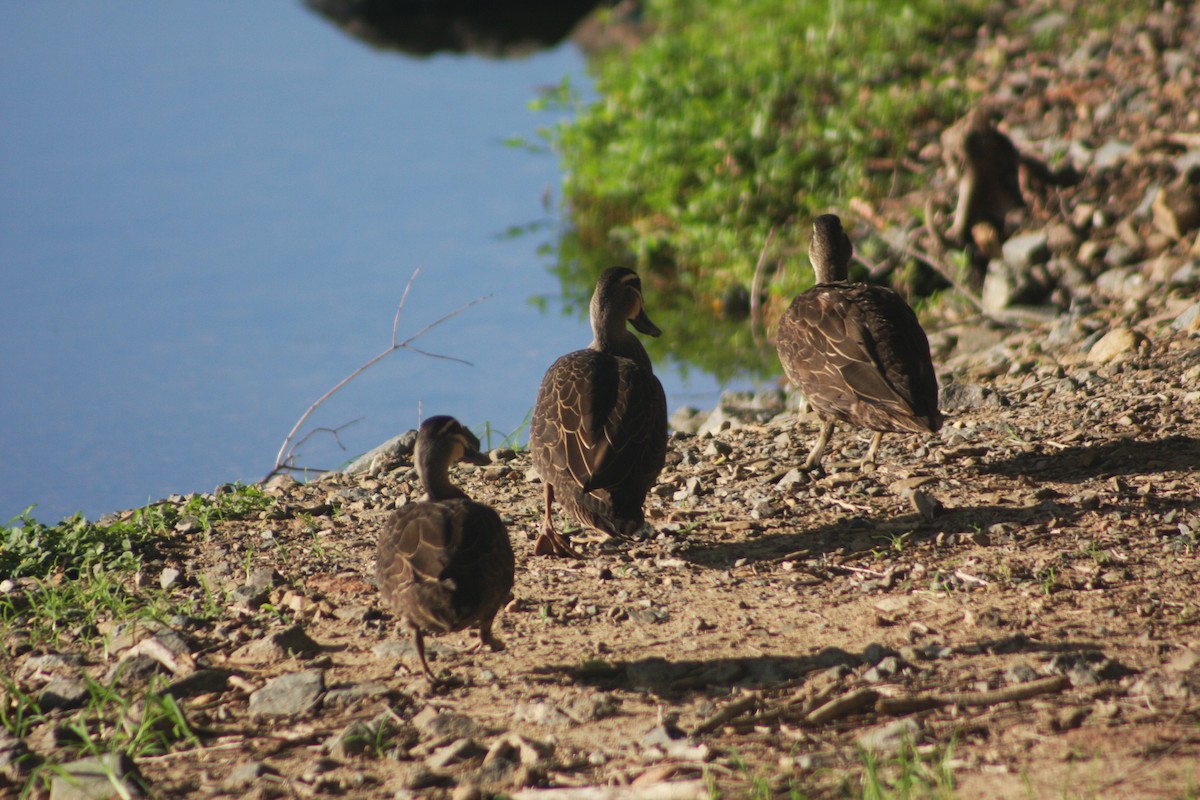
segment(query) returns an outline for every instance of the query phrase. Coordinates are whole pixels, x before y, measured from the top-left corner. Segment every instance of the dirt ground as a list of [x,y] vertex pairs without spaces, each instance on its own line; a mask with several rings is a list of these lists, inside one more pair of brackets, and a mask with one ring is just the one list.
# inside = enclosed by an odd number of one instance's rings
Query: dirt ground
[[[1146,344],[1117,363],[1091,364],[1083,353],[1013,360],[1003,376],[986,366],[994,348],[1026,353],[1040,331],[1009,331],[986,351],[961,360],[985,365],[980,373],[964,368],[946,399],[947,424],[938,437],[887,437],[876,470],[837,469],[815,482],[792,472],[817,427],[782,408],[775,393],[728,405],[726,428],[711,435],[675,434],[663,479],[647,505],[658,536],[631,546],[594,543],[582,562],[531,556],[541,510],[527,455],[498,451],[493,467],[457,467],[452,475],[474,498],[495,505],[508,524],[518,557],[516,599],[497,621],[504,652],[471,652],[468,633],[431,639],[433,669],[456,680],[436,689],[419,673],[411,645],[378,603],[371,578],[375,537],[392,506],[419,498],[410,466],[274,489],[278,504],[259,519],[216,524],[209,537],[181,536],[161,567],[180,570],[180,592],[208,583],[230,592],[220,620],[181,629],[196,667],[175,682],[188,718],[204,734],[202,747],[138,761],[139,770],[162,796],[472,796],[532,787],[627,786],[633,791],[699,778],[725,796],[861,796],[860,782],[872,762],[884,787],[915,771],[921,796],[937,796],[940,774],[960,797],[1193,797],[1200,782],[1200,603],[1196,577],[1200,526],[1200,333],[1149,320],[1134,327]],[[249,698],[280,675],[317,672],[322,694],[303,712],[275,717]],[[861,455],[868,437],[839,432],[831,460]],[[122,655],[116,648],[91,655],[101,672]],[[372,747],[344,733],[357,723],[375,737]]]

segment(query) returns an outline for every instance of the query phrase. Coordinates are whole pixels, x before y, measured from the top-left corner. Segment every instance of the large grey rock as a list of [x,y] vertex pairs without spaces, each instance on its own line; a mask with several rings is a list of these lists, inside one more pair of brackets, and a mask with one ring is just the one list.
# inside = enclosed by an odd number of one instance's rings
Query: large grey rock
[[251,694],[249,701],[249,710],[252,716],[285,716],[303,713],[315,705],[324,687],[324,671],[317,669],[311,669],[280,676],[270,681],[262,688]]
[[388,470],[408,461],[414,452],[417,435],[416,430],[410,430],[393,438],[365,453],[352,461],[339,472],[350,475],[364,473],[376,474]]

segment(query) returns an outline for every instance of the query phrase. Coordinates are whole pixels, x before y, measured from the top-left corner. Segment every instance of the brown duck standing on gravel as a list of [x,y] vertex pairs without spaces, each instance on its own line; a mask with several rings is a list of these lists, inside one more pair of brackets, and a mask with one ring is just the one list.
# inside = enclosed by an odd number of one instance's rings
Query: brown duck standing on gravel
[[579,557],[565,536],[554,529],[551,512],[555,496],[580,524],[621,539],[637,533],[644,526],[643,502],[664,464],[667,438],[666,400],[642,342],[625,326],[628,320],[636,330],[655,337],[662,334],[645,312],[640,278],[634,270],[612,266],[601,275],[591,301],[590,316],[594,339],[588,348],[563,355],[549,368],[542,381],[532,416],[530,446],[533,461],[545,484],[545,513],[541,533],[535,545],[535,554]]
[[451,416],[438,416],[427,419],[419,429],[415,452],[416,467],[426,493],[426,500],[402,507],[389,517],[378,540],[376,574],[382,600],[409,624],[424,673],[434,682],[438,682],[426,661],[423,631],[443,633],[479,627],[479,645],[500,651],[504,646],[492,636],[492,623],[500,607],[509,600],[514,582],[514,553],[504,524],[492,507],[473,501],[449,480],[448,469],[453,462],[488,463],[479,450],[479,440]]
[[806,470],[818,469],[836,420],[876,431],[868,451],[858,465],[873,463],[884,432],[907,433],[937,432],[943,421],[938,408],[938,387],[928,341],[914,312],[895,291],[881,286],[848,282],[848,265],[854,249],[837,216],[828,213],[815,219],[808,254],[816,275],[816,285],[796,297],[779,322],[776,339],[778,355],[789,381],[805,396],[824,424],[819,437],[802,468]]

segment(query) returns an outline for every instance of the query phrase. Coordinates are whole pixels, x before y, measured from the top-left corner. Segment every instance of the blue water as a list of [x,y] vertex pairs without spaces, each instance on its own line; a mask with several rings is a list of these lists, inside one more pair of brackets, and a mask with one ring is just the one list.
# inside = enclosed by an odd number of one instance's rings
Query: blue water
[[[516,431],[531,408],[541,374],[557,355],[588,343],[586,320],[562,313],[561,290],[540,247],[554,240],[561,169],[555,157],[504,145],[511,136],[531,140],[557,117],[527,108],[540,89],[567,77],[588,92],[583,57],[570,43],[518,61],[456,56],[415,59],[368,49],[295,3],[95,2],[0,4],[0,498],[0,523],[36,504],[35,517],[50,522],[80,510],[91,518],[180,492],[207,491],[224,482],[258,480],[268,471],[286,434],[307,407],[353,369],[389,346],[395,309],[413,269],[422,268],[398,326],[402,337],[480,295],[495,295],[428,334],[416,346],[474,362],[474,367],[396,352],[325,404],[307,425],[334,427],[359,419],[339,436],[314,436],[299,455],[302,466],[332,467],[437,413],[452,413],[477,430]],[[661,370],[670,405],[713,405],[720,391],[711,377]],[[541,231],[513,238],[506,230],[538,223]],[[530,300],[548,297],[544,312]]]

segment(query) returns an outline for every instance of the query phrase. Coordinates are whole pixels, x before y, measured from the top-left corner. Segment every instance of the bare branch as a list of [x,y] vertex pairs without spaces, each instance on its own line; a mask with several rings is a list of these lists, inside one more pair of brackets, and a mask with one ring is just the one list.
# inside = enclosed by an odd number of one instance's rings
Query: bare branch
[[[402,348],[431,357],[471,365],[470,362],[455,357],[425,352],[410,344],[433,329],[470,308],[490,298],[490,294],[478,298],[457,308],[423,327],[414,334],[401,341],[397,341],[399,320],[407,298],[420,269],[413,272],[406,285],[393,321],[391,346],[361,365],[341,380],[309,406],[293,426],[285,438],[277,454],[274,466],[267,478],[276,474],[284,467],[292,468],[291,460],[297,447],[311,436],[314,430],[293,445],[296,435],[311,415],[330,398],[358,376],[397,350]],[[344,425],[332,431],[336,437]]]
[[399,320],[410,290],[421,270],[420,266],[414,270],[407,283],[404,290],[393,321],[392,338],[391,340],[393,348],[397,347],[397,333]]
[[775,233],[775,228],[771,226],[760,252],[753,276],[750,301],[751,327],[752,338],[757,348],[763,349],[765,333],[761,333],[759,329],[763,327],[762,314],[760,304],[760,298],[763,288],[763,273],[767,253]]

